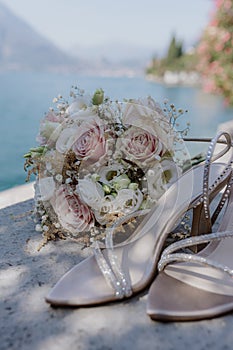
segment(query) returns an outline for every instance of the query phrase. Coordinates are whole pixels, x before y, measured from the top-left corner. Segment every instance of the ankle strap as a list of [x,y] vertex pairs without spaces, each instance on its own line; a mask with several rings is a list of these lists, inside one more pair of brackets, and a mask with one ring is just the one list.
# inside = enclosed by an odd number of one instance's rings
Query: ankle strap
[[176,242],[167,247],[163,252],[161,256],[160,260],[158,264],[158,269],[160,273],[168,264],[176,262],[181,262],[196,263],[215,268],[228,274],[233,278],[233,270],[229,267],[217,262],[213,261],[209,259],[204,256],[197,255],[189,253],[173,253],[182,249],[187,248],[195,245],[200,244],[208,243],[214,241],[220,241],[227,238],[233,238],[233,231],[224,231],[222,232],[217,232],[209,234],[205,234],[200,236],[184,239],[182,241]]
[[[202,203],[203,207],[204,214],[206,221],[207,232],[211,232],[212,226],[219,214],[228,196],[229,192],[229,185],[226,189],[211,219],[210,216],[209,201],[209,197],[212,191],[225,179],[227,180],[231,173],[231,168],[233,161],[233,154],[230,158],[224,169],[213,185],[209,188],[209,180],[211,165],[214,161],[220,158],[227,153],[230,149],[233,151],[232,147],[233,145],[230,134],[226,132],[220,132],[210,141],[209,145],[204,163],[203,189],[203,193],[201,197],[197,201],[193,203],[195,207]],[[227,145],[221,151],[214,155],[214,151],[217,144],[222,144]],[[198,138],[190,138],[185,140],[197,142],[196,141],[206,142],[211,139],[204,138],[206,139]]]

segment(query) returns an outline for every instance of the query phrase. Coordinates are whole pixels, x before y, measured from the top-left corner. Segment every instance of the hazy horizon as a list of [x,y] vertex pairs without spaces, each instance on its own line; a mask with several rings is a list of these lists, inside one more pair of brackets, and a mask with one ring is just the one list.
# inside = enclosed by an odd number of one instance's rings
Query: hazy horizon
[[98,7],[89,0],[83,1],[67,0],[50,0],[48,4],[46,0],[35,1],[25,0],[10,0],[0,0],[0,2],[29,24],[40,34],[48,39],[59,48],[69,53],[82,56],[104,57],[108,59],[129,59],[136,56],[146,60],[154,54],[160,54],[164,52],[173,33],[182,41],[186,47],[192,46],[199,38],[203,29],[207,25],[213,6],[213,0],[197,0],[191,3],[184,0],[173,1],[169,0],[147,0],[134,2],[133,0],[114,2],[110,4],[108,0],[98,0]]

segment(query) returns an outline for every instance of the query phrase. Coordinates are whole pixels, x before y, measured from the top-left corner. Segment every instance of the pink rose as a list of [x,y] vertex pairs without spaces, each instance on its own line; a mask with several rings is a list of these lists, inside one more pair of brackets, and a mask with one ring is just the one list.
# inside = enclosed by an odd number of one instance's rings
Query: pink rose
[[[130,125],[133,131],[137,134],[147,135],[148,140],[149,144],[153,143],[152,139],[155,140],[156,145],[155,148],[157,149],[157,154],[161,153],[159,149],[161,145],[167,150],[172,150],[173,148],[175,137],[175,133],[169,122],[168,118],[164,115],[162,111],[154,101],[150,98],[147,99],[147,105],[145,101],[144,104],[140,104],[140,101],[131,103],[129,102],[125,103],[124,112],[122,116],[122,122],[128,129]],[[136,137],[138,146],[140,144],[138,136]],[[159,141],[157,136],[157,135],[159,135]],[[132,133],[132,131],[129,132]]]
[[98,125],[94,120],[91,124],[87,123],[82,124],[79,129],[75,137],[75,141],[72,146],[72,149],[76,155],[78,159],[90,159],[96,161],[103,156],[106,152],[106,143],[103,126]]
[[60,186],[51,200],[51,203],[56,214],[62,227],[73,234],[77,234],[79,232],[87,231],[94,226],[94,218],[88,206],[81,202],[77,194],[69,194],[68,190],[67,190],[66,186]]
[[132,126],[128,129],[118,141],[120,142],[119,148],[127,157],[129,159],[133,161],[142,163],[143,162],[148,163],[154,161],[162,156],[164,148],[162,142],[158,138],[147,131],[137,127]]
[[79,126],[75,125],[72,127],[67,128],[62,131],[56,143],[56,150],[61,153],[65,153],[72,149],[76,155],[78,159],[82,160],[82,159],[95,161],[99,160],[102,156],[106,154],[107,147],[104,132],[104,126],[99,123],[97,117],[88,121],[81,121]]

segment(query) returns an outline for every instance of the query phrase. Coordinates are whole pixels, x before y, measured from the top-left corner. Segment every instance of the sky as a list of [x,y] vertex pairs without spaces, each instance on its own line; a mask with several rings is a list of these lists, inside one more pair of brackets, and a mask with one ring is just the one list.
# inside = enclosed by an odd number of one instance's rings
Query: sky
[[109,0],[0,0],[4,4],[29,23],[41,34],[53,41],[57,46],[65,50],[69,50],[76,46],[85,47],[93,47],[113,43],[121,43],[144,48],[148,48],[156,52],[168,45],[170,38],[173,33],[186,44],[190,45],[196,42],[207,23],[214,4],[214,0]]

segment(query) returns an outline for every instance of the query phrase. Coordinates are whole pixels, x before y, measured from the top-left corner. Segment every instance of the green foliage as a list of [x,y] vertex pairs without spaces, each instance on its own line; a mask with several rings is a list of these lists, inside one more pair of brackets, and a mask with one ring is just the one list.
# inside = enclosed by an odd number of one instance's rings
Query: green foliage
[[178,42],[175,37],[176,36],[173,36],[170,43],[168,50],[167,55],[165,58],[165,61],[166,59],[167,63],[171,63],[179,58],[183,55],[183,47],[182,42]]
[[154,57],[151,62],[150,66],[147,68],[146,73],[154,75],[162,78],[164,74],[167,70],[172,71],[191,71],[195,70],[197,57],[195,52],[193,53],[184,53],[183,46],[182,42],[177,40],[173,34],[169,45],[166,56],[161,59]]
[[233,105],[233,44],[233,0],[217,0],[214,14],[210,22],[204,31],[198,47],[198,53],[199,61],[198,68],[203,77],[203,86],[205,91],[220,94],[225,98],[226,103]]

